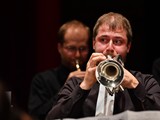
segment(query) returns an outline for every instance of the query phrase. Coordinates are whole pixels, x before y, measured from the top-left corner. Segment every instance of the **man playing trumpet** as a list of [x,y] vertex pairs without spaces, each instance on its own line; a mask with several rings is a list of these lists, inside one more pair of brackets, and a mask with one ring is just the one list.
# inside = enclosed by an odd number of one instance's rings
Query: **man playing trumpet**
[[[85,75],[83,79],[77,77],[73,77],[69,80],[66,83],[59,93],[57,104],[54,106],[52,108],[48,114],[46,120],[52,120],[58,118],[80,118],[94,116],[107,116],[117,114],[127,110],[137,111],[152,110],[160,110],[160,87],[156,80],[154,79],[152,75],[147,74],[143,74],[139,71],[127,70],[125,67],[126,57],[130,50],[131,45],[132,41],[132,31],[130,23],[127,18],[122,15],[118,13],[110,12],[99,17],[94,27],[93,32],[93,49],[96,51],[91,55],[87,64],[86,71]],[[124,75],[123,80],[121,84],[124,90],[117,92],[110,96],[107,91],[103,88],[105,87],[99,83],[96,78],[95,73],[98,64],[102,61],[106,60],[108,55],[114,57],[118,55],[121,55],[124,65],[123,69],[124,71]]]

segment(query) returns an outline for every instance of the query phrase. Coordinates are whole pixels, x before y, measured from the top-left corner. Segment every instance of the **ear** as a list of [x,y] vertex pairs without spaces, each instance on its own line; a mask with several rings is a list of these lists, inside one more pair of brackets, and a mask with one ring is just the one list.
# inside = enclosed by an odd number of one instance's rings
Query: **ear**
[[95,44],[96,42],[93,38],[92,43],[93,48],[95,51]]
[[129,53],[131,46],[131,41],[127,46],[127,53]]
[[63,45],[62,47],[62,44],[58,43],[57,46],[58,52],[61,53],[62,49]]

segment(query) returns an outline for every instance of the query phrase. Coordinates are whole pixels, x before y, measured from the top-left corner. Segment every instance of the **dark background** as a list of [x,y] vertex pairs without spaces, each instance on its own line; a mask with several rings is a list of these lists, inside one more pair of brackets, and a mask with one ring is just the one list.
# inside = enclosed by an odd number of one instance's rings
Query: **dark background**
[[159,32],[158,28],[159,24],[158,16],[158,9],[156,6],[157,3],[148,3],[144,0],[83,0],[18,0],[6,0],[0,2],[0,14],[1,18],[0,25],[1,32],[0,39],[0,74],[1,80],[7,84],[8,90],[12,91],[12,103],[15,107],[17,105],[27,111],[27,106],[29,90],[30,84],[33,77],[36,73],[59,65],[60,61],[60,57],[57,51],[56,42],[57,44],[57,32],[59,27],[65,22],[72,19],[76,19],[80,20],[86,24],[92,29],[98,17],[107,12],[113,11],[121,13],[129,19],[131,23],[133,30],[133,38],[134,40],[132,46],[131,51],[127,59],[128,61],[127,66],[131,69],[141,71],[144,73],[151,73],[151,69],[152,63],[156,58],[160,57],[158,41],[159,41]]

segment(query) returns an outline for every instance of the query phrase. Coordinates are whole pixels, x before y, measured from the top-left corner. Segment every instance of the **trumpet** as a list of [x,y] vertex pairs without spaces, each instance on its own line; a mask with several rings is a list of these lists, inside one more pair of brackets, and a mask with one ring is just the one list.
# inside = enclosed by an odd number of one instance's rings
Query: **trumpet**
[[103,61],[98,64],[96,71],[96,78],[98,82],[106,87],[106,89],[110,95],[113,95],[114,93],[119,91],[119,90],[123,91],[124,90],[122,86],[120,84],[122,83],[124,75],[123,65],[123,61],[122,63],[120,56],[118,56],[114,59],[111,58],[111,56],[107,56],[108,58],[108,59]]
[[81,71],[79,63],[79,60],[76,60],[76,69],[79,71]]

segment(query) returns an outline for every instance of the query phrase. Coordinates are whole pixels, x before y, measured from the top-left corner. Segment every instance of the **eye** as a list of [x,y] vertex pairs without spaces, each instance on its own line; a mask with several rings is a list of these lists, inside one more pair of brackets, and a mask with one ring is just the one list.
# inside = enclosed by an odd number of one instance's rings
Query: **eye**
[[71,46],[67,48],[71,51],[76,51],[77,50],[76,47]]
[[122,45],[123,44],[123,40],[118,38],[117,38],[113,40],[113,44],[116,45]]
[[80,46],[79,51],[84,52],[82,51],[87,51],[89,49],[86,47],[81,47]]
[[77,50],[76,47],[71,46],[67,46],[65,47],[68,51],[73,52],[75,52]]
[[104,43],[108,43],[109,42],[109,38],[105,37],[101,37],[100,39],[99,37],[99,42]]

